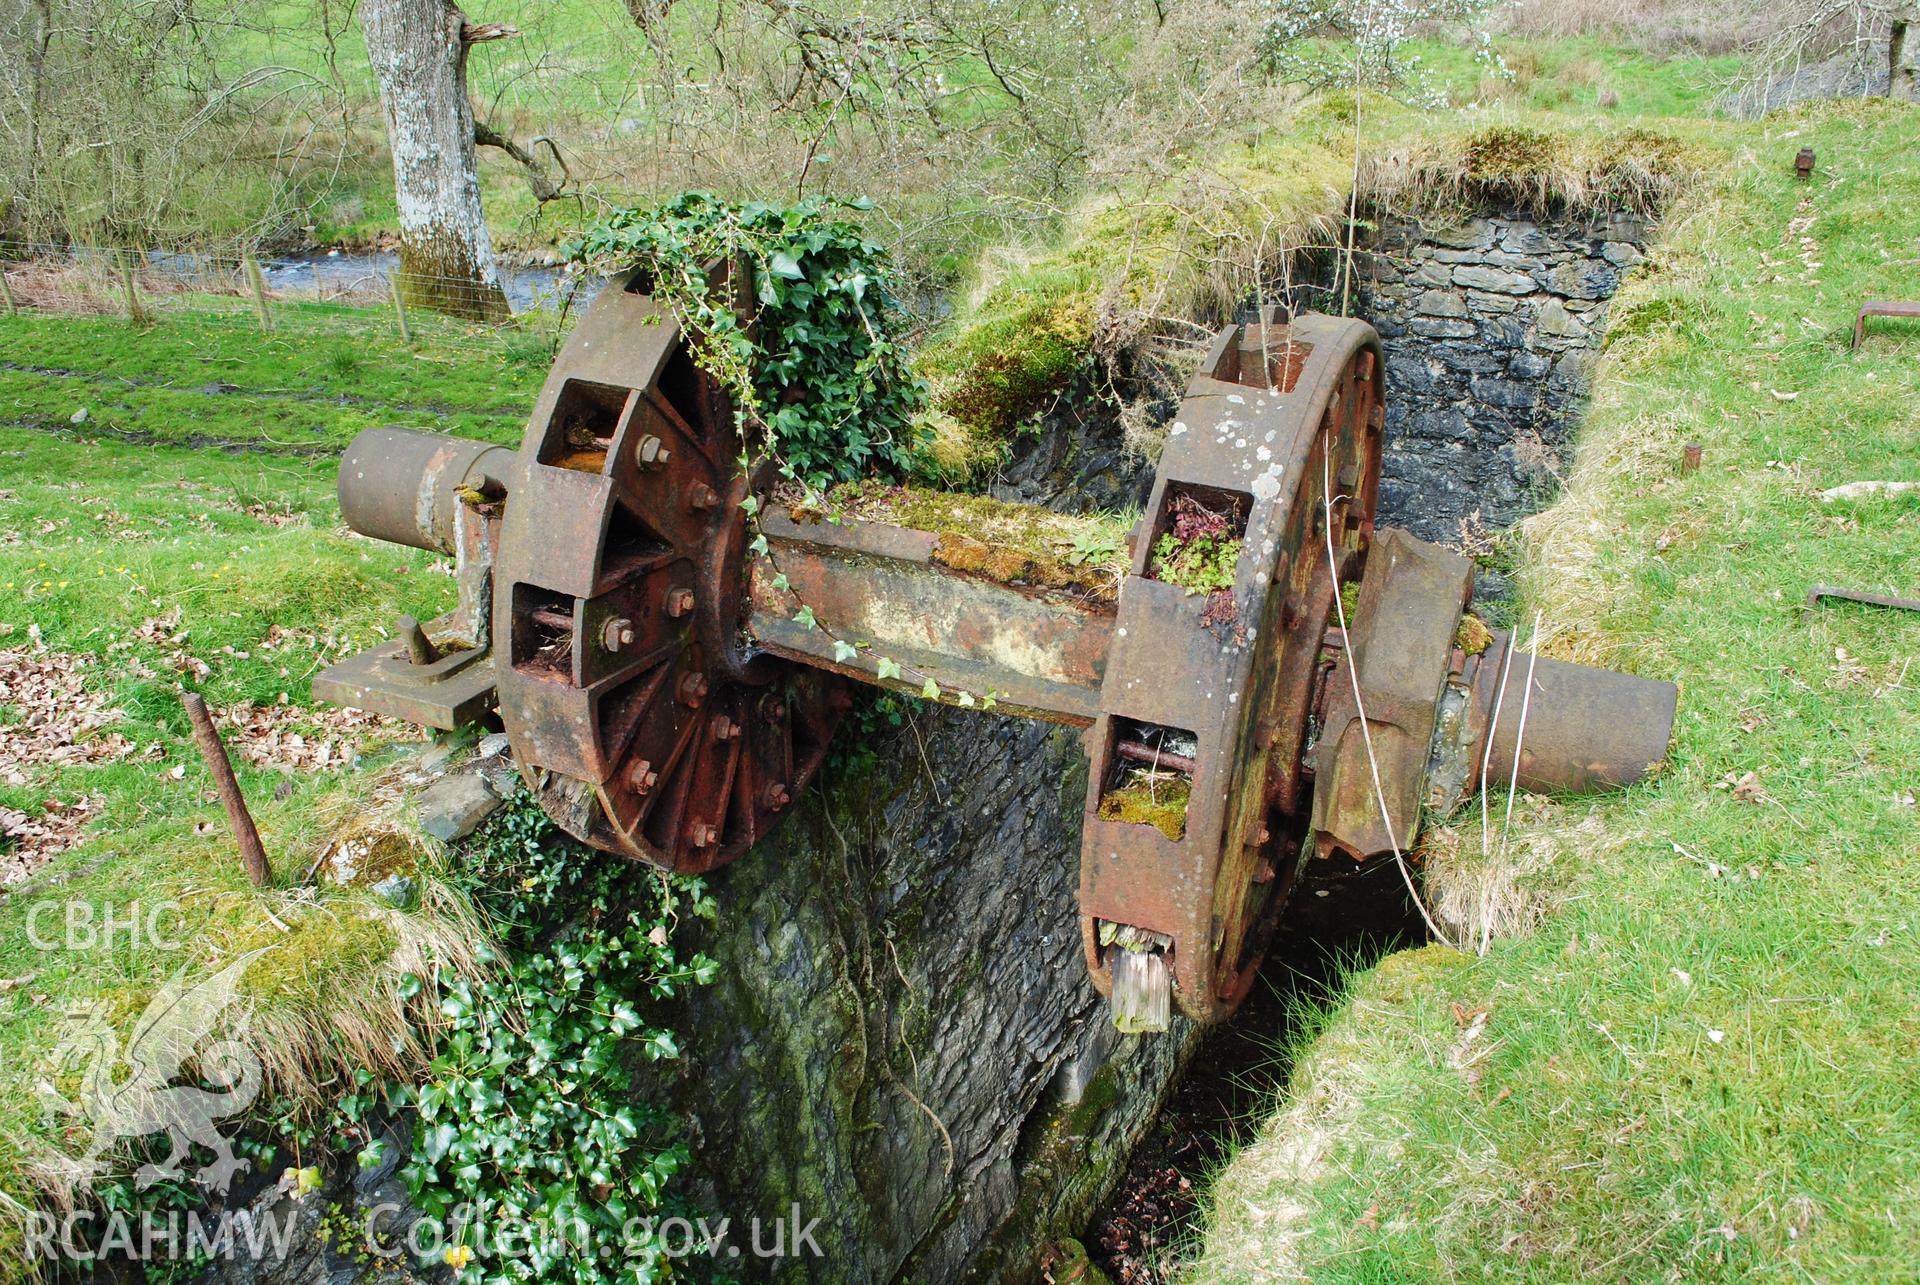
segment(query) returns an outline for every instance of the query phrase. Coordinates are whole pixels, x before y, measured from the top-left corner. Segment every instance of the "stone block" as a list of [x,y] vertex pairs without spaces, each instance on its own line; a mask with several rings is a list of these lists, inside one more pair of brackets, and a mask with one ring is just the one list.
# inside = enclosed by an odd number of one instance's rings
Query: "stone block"
[[1514,296],[1469,290],[1465,296],[1470,311],[1476,315],[1504,315],[1513,313],[1520,305],[1519,300]]
[[1638,247],[1629,242],[1610,241],[1603,243],[1601,253],[1608,262],[1623,269],[1631,268],[1642,262],[1645,256]]
[[1575,298],[1598,299],[1611,295],[1618,286],[1618,272],[1612,265],[1602,260],[1587,259],[1563,264],[1548,273],[1543,283],[1546,289],[1556,294]]
[[1585,336],[1586,330],[1583,324],[1571,314],[1559,299],[1551,298],[1541,305],[1536,315],[1536,325],[1543,334],[1560,338],[1577,339]]
[[[1416,357],[1399,353],[1388,353],[1385,360],[1387,384],[1390,394],[1388,401],[1389,409],[1405,397],[1424,397],[1433,391],[1435,384],[1433,371],[1426,362]],[[1398,399],[1392,393],[1401,394]]]
[[1475,265],[1464,265],[1453,268],[1453,281],[1460,286],[1501,294],[1521,295],[1535,292],[1539,287],[1530,275],[1487,266]]
[[1421,294],[1414,304],[1416,312],[1430,316],[1462,318],[1468,315],[1467,303],[1458,294],[1436,289],[1430,289]]
[[1456,376],[1463,374],[1487,374],[1503,370],[1507,360],[1506,355],[1476,344],[1438,344],[1429,351],[1429,355]]
[[1462,224],[1429,228],[1426,232],[1426,239],[1436,245],[1456,249],[1484,249],[1491,246],[1496,232],[1494,225],[1485,218],[1473,218]]
[[1413,283],[1434,286],[1447,286],[1452,284],[1452,270],[1444,265],[1432,262],[1427,262],[1422,264],[1412,277]]
[[442,842],[454,842],[469,835],[501,806],[502,800],[482,777],[462,773],[445,776],[431,785],[421,794],[418,804],[419,823],[426,832]]
[[1531,351],[1523,350],[1514,354],[1508,365],[1508,373],[1516,379],[1536,381],[1548,374],[1553,368],[1554,363],[1551,358]]
[[1499,378],[1475,378],[1471,385],[1474,397],[1482,403],[1508,410],[1531,410],[1540,401],[1537,385]]
[[1473,337],[1477,332],[1475,325],[1468,321],[1445,318],[1422,318],[1413,319],[1407,327],[1414,334],[1430,338],[1448,338],[1457,339]]

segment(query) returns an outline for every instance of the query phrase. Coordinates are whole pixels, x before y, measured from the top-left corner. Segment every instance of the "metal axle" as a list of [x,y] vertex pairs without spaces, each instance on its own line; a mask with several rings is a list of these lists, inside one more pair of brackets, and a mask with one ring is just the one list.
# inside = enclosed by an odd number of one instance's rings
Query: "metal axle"
[[[1384,418],[1378,338],[1355,320],[1277,314],[1220,332],[1181,404],[1115,601],[1103,601],[963,570],[943,535],[863,520],[830,522],[774,504],[759,479],[739,475],[732,408],[637,281],[610,282],[555,364],[520,452],[390,428],[362,433],[342,463],[342,513],[364,534],[456,554],[462,606],[423,631],[337,665],[315,681],[317,696],[450,727],[496,704],[526,779],[559,825],[589,843],[676,870],[705,871],[766,835],[818,767],[848,698],[846,679],[918,693],[930,677],[946,700],[1084,728],[1089,760],[1079,905],[1089,972],[1125,1020],[1152,1029],[1170,1000],[1199,1021],[1226,1017],[1248,990],[1304,853],[1368,858],[1411,843],[1425,811],[1448,809],[1482,785],[1589,791],[1632,783],[1665,754],[1677,694],[1671,685],[1510,653],[1504,634],[1472,653],[1456,644],[1473,568],[1458,554],[1374,525]],[[1199,509],[1230,525],[1240,550],[1232,587],[1201,595],[1159,579],[1151,552],[1183,513]],[[752,551],[743,501],[756,495],[765,552]],[[1360,585],[1345,632],[1333,608],[1341,584]]]

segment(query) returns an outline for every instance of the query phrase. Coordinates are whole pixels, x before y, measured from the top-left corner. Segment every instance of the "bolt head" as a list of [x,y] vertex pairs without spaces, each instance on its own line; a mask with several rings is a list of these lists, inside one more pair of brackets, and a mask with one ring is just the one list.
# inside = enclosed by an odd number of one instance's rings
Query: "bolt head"
[[689,830],[689,839],[694,848],[705,848],[711,846],[717,837],[717,829],[712,825],[705,822],[695,822]]
[[617,652],[624,647],[632,645],[636,636],[630,620],[626,618],[613,618],[605,622],[602,629],[602,645],[608,652]]
[[677,619],[685,616],[691,612],[695,604],[695,594],[690,588],[681,587],[668,591],[665,600],[665,610],[669,616]]
[[649,434],[640,438],[635,447],[635,459],[643,467],[665,462],[671,456],[658,436]]
[[711,725],[711,735],[714,740],[722,743],[729,742],[740,737],[741,727],[727,716],[723,714],[716,716]]
[[776,782],[767,787],[763,795],[766,806],[772,811],[777,812],[781,810],[792,800],[785,784]]
[[697,482],[688,489],[687,500],[689,507],[697,511],[704,511],[717,506],[720,498],[715,490],[704,483]]
[[658,774],[653,770],[649,761],[643,759],[635,762],[628,771],[628,783],[636,793],[645,794],[657,784]]
[[678,693],[681,701],[691,707],[698,708],[703,702],[709,690],[708,679],[704,673],[695,672],[687,674],[679,681]]

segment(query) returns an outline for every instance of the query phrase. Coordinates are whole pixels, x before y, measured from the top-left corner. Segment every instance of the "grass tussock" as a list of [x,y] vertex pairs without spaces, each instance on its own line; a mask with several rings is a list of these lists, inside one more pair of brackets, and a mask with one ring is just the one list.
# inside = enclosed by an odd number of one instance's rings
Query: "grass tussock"
[[1511,120],[1462,131],[1453,117],[1429,116],[1371,96],[1360,100],[1360,161],[1355,166],[1354,96],[1333,94],[1301,103],[1285,121],[1201,148],[1164,176],[1127,182],[1082,201],[1049,245],[986,261],[965,305],[922,352],[917,366],[933,385],[935,406],[952,422],[945,473],[954,478],[956,460],[995,458],[1011,435],[1043,414],[1083,374],[1091,387],[1134,364],[1152,342],[1195,343],[1240,306],[1281,288],[1305,270],[1305,255],[1337,251],[1358,176],[1362,204],[1418,212],[1467,209],[1491,203],[1559,214],[1658,210],[1715,160],[1715,149],[1697,139],[1642,125],[1599,129],[1536,113],[1513,113]]

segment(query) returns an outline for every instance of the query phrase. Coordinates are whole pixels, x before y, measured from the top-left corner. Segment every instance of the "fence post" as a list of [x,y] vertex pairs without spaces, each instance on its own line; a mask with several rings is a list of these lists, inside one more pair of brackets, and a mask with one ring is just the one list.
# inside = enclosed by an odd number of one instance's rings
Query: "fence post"
[[0,301],[4,302],[7,315],[12,316],[19,312],[19,306],[7,280],[4,265],[0,265]]
[[412,346],[412,339],[407,311],[399,281],[399,272],[397,268],[389,277],[390,291],[397,321],[400,338],[405,345]]
[[242,268],[252,292],[260,330],[264,333],[271,332],[273,326],[263,274],[250,251],[243,253]]

